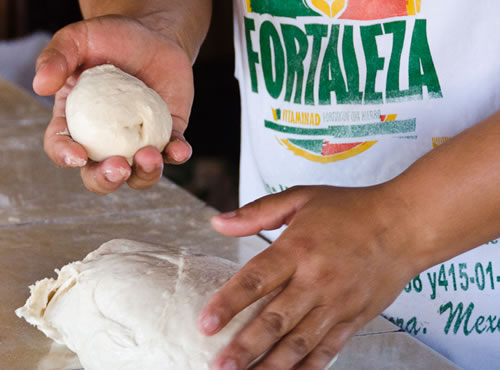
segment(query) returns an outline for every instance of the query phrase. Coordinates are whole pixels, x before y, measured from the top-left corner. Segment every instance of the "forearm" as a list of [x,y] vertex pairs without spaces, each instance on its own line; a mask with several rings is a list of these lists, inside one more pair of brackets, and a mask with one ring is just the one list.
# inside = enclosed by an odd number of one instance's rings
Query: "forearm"
[[406,226],[401,230],[412,230],[413,239],[419,242],[408,246],[413,249],[415,262],[420,270],[467,251],[500,235],[500,112],[483,122],[467,130],[440,147],[424,156],[400,176],[391,182],[388,188],[399,199],[405,214]]
[[188,54],[193,62],[197,55],[200,47],[204,40],[209,28],[212,9],[212,0],[144,0],[140,1],[130,0],[79,0],[84,19],[106,15],[116,14],[130,17],[141,21],[158,31],[170,37],[175,37]]

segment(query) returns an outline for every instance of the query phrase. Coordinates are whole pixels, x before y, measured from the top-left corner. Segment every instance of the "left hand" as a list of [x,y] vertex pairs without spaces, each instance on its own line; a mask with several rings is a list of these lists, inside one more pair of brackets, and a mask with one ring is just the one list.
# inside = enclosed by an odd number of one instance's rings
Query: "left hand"
[[245,236],[287,225],[289,226],[270,247],[247,263],[222,289],[215,294],[200,315],[199,329],[208,336],[218,332],[238,313],[253,302],[272,292],[279,292],[253,321],[249,323],[215,359],[211,369],[222,370],[247,369],[260,355],[267,353],[252,369],[324,369],[345,344],[359,329],[389,306],[410,280],[420,271],[412,252],[415,233],[404,215],[405,208],[383,185],[367,188],[338,188],[326,186],[298,187],[262,198],[236,211],[214,217],[212,223],[217,231],[230,236]]

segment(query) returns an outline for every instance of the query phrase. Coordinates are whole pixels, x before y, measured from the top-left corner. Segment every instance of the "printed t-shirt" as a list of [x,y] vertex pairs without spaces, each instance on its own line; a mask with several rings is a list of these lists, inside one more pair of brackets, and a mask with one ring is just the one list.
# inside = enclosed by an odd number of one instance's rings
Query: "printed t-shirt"
[[[240,84],[242,104],[242,123],[240,185],[240,201],[242,205],[268,194],[279,192],[296,185],[368,186],[385,182],[399,175],[417,159],[464,130],[500,110],[500,2],[493,0],[474,2],[462,0],[382,0],[369,2],[361,0],[234,0],[236,75]],[[463,367],[470,369],[491,369],[500,367],[500,240],[495,240],[419,274],[384,313],[387,318]],[[279,230],[262,233],[273,241],[279,235]]]

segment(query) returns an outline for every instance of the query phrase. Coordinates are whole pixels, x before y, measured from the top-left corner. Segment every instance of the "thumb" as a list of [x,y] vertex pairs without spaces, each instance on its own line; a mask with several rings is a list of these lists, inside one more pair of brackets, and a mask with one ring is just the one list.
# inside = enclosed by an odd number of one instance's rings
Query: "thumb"
[[36,93],[43,96],[55,94],[59,89],[63,87],[67,79],[72,75],[91,58],[92,51],[89,47],[89,24],[93,21],[81,21],[68,25],[57,32],[39,56],[36,62],[36,74],[33,83],[33,88]]
[[273,230],[289,223],[297,211],[303,206],[307,199],[300,188],[293,188],[280,193],[266,196],[248,204],[235,211],[220,214],[212,218],[211,223],[215,230],[225,235],[237,237],[248,236],[256,234],[263,230]]
[[33,90],[38,94],[42,96],[54,95],[65,83],[67,78],[77,69],[76,61],[72,60],[59,49],[62,45],[58,45],[59,41],[57,38],[58,34],[56,35],[49,45],[43,50],[36,63],[36,74],[33,83]]
[[125,71],[142,79],[148,84],[153,84],[150,77],[148,81],[142,77],[147,77],[145,71],[150,71],[159,46],[156,38],[151,36],[152,32],[148,30],[138,22],[121,16],[107,16],[81,21],[68,25],[57,32],[38,58],[36,66],[36,74],[33,85],[35,92],[41,95],[50,95],[56,93],[64,84],[67,78],[79,70],[83,70],[104,63],[114,64]]

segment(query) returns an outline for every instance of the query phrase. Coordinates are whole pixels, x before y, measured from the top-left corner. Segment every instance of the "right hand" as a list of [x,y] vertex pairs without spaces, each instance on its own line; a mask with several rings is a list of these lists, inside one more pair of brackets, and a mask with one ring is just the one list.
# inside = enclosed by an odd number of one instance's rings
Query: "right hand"
[[[159,32],[147,23],[120,16],[105,16],[74,23],[58,31],[37,60],[37,72],[33,84],[35,92],[43,96],[56,94],[52,119],[45,133],[44,142],[45,152],[56,165],[68,168],[81,168],[81,176],[84,184],[89,190],[99,194],[107,194],[116,190],[125,182],[134,189],[144,189],[153,186],[161,177],[163,170],[163,162],[171,164],[181,164],[188,160],[191,155],[191,147],[184,138],[184,132],[187,126],[194,95],[192,68],[191,60],[175,35],[167,36],[168,32]],[[98,65],[108,63],[112,64],[142,80],[162,97],[168,105],[173,119],[172,137],[163,154],[153,147],[142,148],[135,155],[132,169],[123,157],[112,157],[100,162],[89,161],[86,150],[68,135],[65,108],[67,97],[82,71]]]

